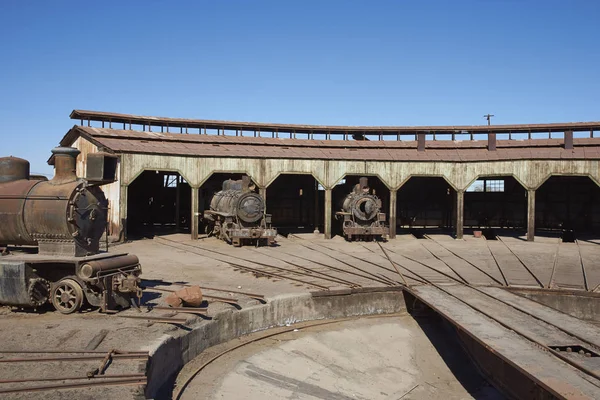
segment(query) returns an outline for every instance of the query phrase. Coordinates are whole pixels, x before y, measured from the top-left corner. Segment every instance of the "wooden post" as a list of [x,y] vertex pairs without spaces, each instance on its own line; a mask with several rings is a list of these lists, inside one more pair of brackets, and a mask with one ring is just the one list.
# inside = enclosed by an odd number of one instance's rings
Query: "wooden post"
[[491,151],[496,151],[496,133],[488,133],[488,150]]
[[464,191],[462,190],[457,191],[456,212],[456,225],[455,223],[456,231],[456,239],[463,239],[463,235],[464,213]]
[[397,202],[397,190],[390,190],[390,194],[389,215],[389,238],[392,239],[396,237],[396,222],[397,216],[396,218]]
[[128,189],[128,185],[120,184],[119,208],[119,223],[120,227],[119,228],[122,233],[119,233],[119,239],[125,241],[127,238],[127,219]]
[[331,239],[332,229],[332,189],[328,188],[325,188],[324,215],[324,233],[326,239]]
[[565,131],[564,134],[564,148],[567,149],[573,149],[573,131]]
[[528,207],[527,211],[528,215],[527,234],[527,241],[534,241],[535,231],[535,190],[527,190],[528,203]]
[[191,240],[198,240],[199,226],[199,188],[195,187],[191,187],[191,192]]
[[426,137],[425,133],[417,133],[417,150],[420,151],[424,151],[425,149],[425,141]]
[[176,177],[176,197],[175,208],[176,206],[175,215],[175,219],[176,231],[179,232],[180,228],[180,218],[181,220],[180,213],[180,177],[179,173]]

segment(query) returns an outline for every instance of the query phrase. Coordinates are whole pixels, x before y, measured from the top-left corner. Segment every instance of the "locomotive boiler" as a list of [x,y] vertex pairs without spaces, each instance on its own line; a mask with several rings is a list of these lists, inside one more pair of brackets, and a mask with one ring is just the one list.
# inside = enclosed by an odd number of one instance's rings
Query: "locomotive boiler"
[[271,214],[265,214],[265,203],[262,197],[255,192],[255,188],[248,176],[243,176],[241,180],[227,180],[223,182],[222,190],[214,194],[210,203],[210,209],[204,212],[204,218],[207,223],[206,227],[208,235],[213,235],[237,247],[247,243],[265,244],[270,245],[274,243],[277,233],[276,229],[271,227]]
[[99,153],[88,155],[86,179],[76,177],[76,160],[80,150],[73,148],[58,147],[52,150],[53,155],[51,159],[55,167],[55,177],[50,180],[29,175],[29,161],[13,157],[0,158],[0,245],[4,250],[0,259],[0,304],[22,307],[39,307],[49,302],[60,312],[66,314],[78,311],[86,301],[91,305],[107,311],[120,307],[128,307],[132,301],[142,296],[139,286],[140,263],[136,256],[124,253],[100,252],[100,240],[106,229],[107,224],[108,202],[99,186],[115,181],[117,159],[109,154]]
[[342,206],[342,211],[336,212],[336,218],[341,219],[343,226],[343,233],[346,239],[350,241],[355,240],[371,240],[379,238],[386,238],[389,233],[389,228],[385,226],[386,214],[380,212],[382,205],[381,200],[375,195],[370,193],[370,189],[368,185],[368,178],[361,177],[358,184],[354,186],[352,191],[344,199]]

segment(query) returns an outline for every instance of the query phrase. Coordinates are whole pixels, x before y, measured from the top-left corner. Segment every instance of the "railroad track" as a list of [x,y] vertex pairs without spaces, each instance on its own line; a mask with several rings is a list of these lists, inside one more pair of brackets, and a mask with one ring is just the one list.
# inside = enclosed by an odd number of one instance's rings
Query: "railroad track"
[[[219,252],[210,251],[201,249],[195,246],[170,240],[165,238],[161,238],[156,241],[163,245],[220,261],[238,269],[253,273],[257,277],[263,276],[275,279],[288,280],[304,285],[317,288],[323,290],[328,290],[332,286],[347,285],[339,280],[304,271],[299,271],[283,267],[270,265],[265,263],[259,263],[242,259],[243,264],[239,261],[232,261],[231,259],[236,260],[240,260],[240,258],[233,257],[228,254],[224,255]],[[308,277],[314,280],[312,282],[303,278]],[[276,270],[277,272],[267,270],[267,268]]]
[[[119,351],[114,349],[109,351],[87,350],[0,350],[0,354],[21,355],[29,355],[25,357],[18,357],[0,358],[0,363],[9,363],[13,364],[20,363],[59,363],[67,362],[71,365],[96,360],[101,362],[98,368],[93,368],[85,373],[80,375],[45,377],[40,376],[28,378],[23,377],[16,379],[0,379],[0,397],[3,395],[56,390],[76,389],[105,386],[141,386],[146,384],[147,378],[145,374],[104,374],[114,360],[124,361],[133,360],[148,362],[149,356],[148,352],[136,351]],[[62,383],[56,383],[36,384],[46,382],[58,382]],[[56,370],[62,370],[57,364]]]
[[[507,325],[498,317],[481,308],[473,305],[459,296],[454,294],[444,286],[430,280],[413,271],[412,272],[417,276],[428,284],[456,299],[460,302],[480,313],[504,327],[513,331],[552,354],[556,357],[594,378],[600,381],[600,374],[583,364],[572,359],[551,347],[537,340],[518,326]],[[465,286],[495,301],[499,302],[544,324],[549,325],[562,332],[576,339],[574,343],[578,341],[589,349],[593,349],[600,353],[600,347],[591,343],[581,336],[576,332],[572,332],[568,327],[558,325],[543,319],[525,310],[519,308],[507,301],[500,299],[473,285],[463,282],[456,278],[452,278],[456,284]],[[408,285],[407,290],[417,298],[419,298],[418,294]],[[381,244],[379,244],[383,253],[386,250]],[[402,268],[410,270],[403,266]]]

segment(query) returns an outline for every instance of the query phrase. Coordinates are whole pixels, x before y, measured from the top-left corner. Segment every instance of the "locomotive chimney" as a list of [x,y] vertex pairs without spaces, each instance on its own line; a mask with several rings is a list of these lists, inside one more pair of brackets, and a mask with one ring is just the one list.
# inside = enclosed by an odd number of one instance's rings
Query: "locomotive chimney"
[[77,179],[76,170],[76,165],[77,157],[80,153],[80,150],[70,147],[57,147],[51,150],[54,156],[55,175],[51,182],[56,183],[65,183],[74,181]]
[[247,192],[251,190],[250,185],[251,187],[252,183],[250,177],[247,175],[243,175],[242,178],[242,190],[243,192]]

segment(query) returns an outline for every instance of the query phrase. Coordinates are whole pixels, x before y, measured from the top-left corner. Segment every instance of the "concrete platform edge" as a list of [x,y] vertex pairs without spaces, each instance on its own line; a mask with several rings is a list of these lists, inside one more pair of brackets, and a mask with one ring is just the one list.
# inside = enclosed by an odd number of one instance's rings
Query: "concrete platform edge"
[[284,295],[269,299],[268,303],[250,307],[237,311],[229,310],[214,316],[212,320],[203,322],[186,334],[178,337],[166,336],[149,351],[151,356],[148,366],[147,373],[148,381],[145,391],[146,398],[154,398],[167,385],[172,383],[176,375],[184,365],[206,349],[210,347],[256,331],[298,322],[325,319],[333,319],[354,316],[397,313],[407,309],[402,292],[393,289],[389,291],[365,293],[341,294],[334,296],[314,297],[310,294]]

